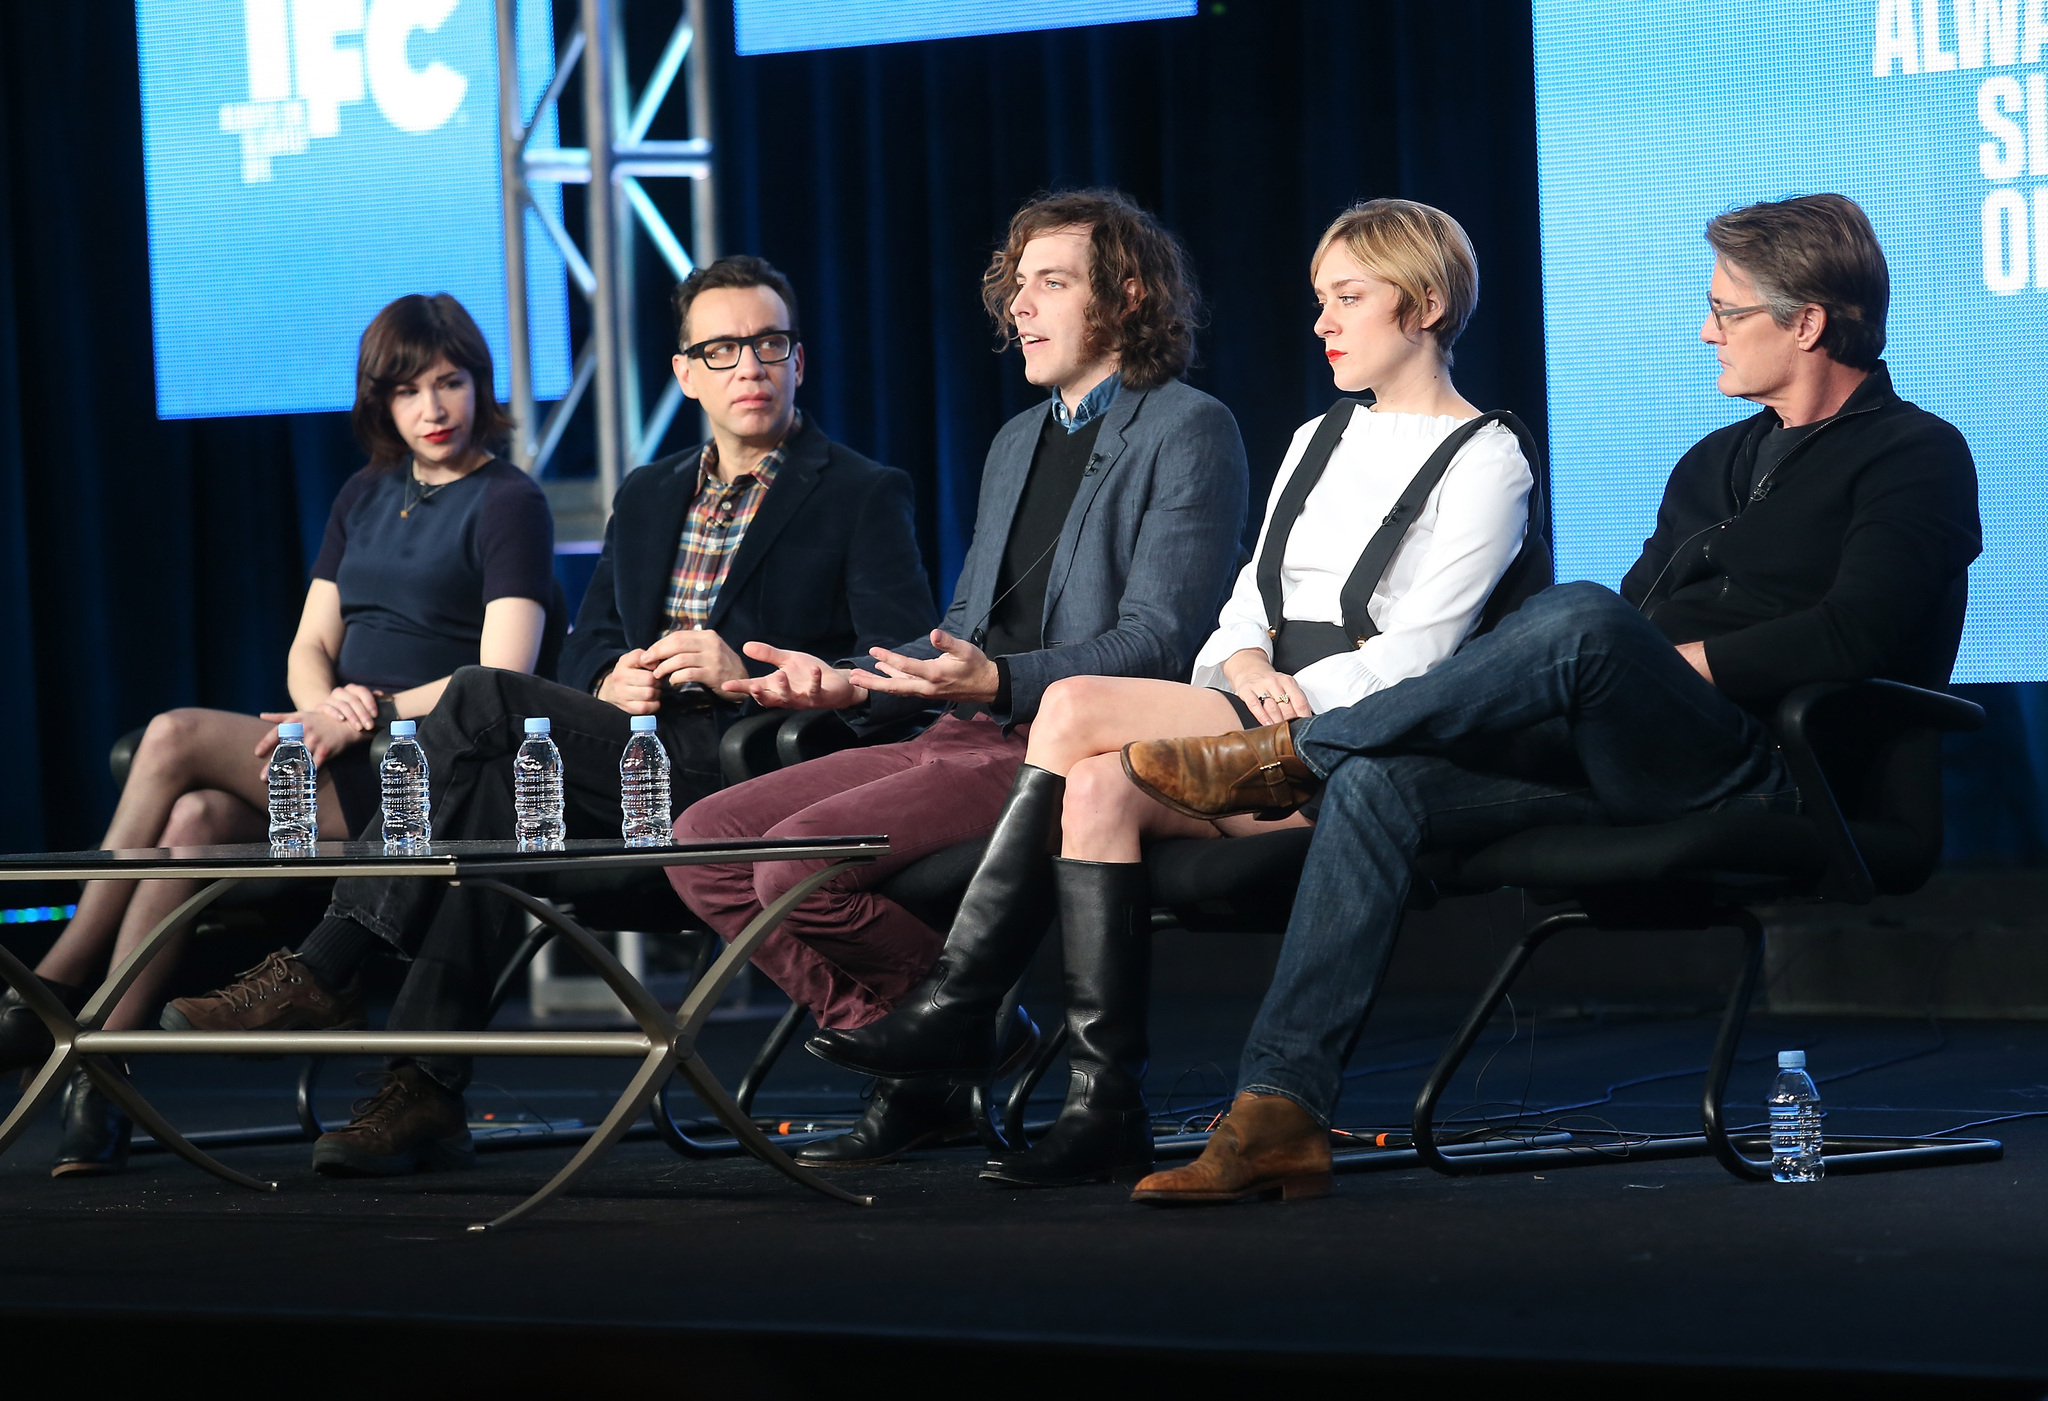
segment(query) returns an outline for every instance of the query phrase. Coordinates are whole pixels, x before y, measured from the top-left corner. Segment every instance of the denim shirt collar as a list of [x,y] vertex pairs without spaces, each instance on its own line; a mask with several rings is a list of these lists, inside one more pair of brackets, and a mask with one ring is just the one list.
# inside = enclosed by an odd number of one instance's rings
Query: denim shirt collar
[[1077,431],[1107,411],[1118,393],[1122,384],[1120,371],[1114,371],[1088,393],[1070,414],[1057,390],[1052,394],[1052,412],[1055,420],[1069,433]]

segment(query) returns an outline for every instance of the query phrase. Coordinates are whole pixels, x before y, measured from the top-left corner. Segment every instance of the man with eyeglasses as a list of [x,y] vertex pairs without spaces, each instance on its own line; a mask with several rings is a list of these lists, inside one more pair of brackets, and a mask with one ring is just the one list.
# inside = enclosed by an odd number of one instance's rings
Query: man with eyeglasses
[[[619,763],[633,716],[653,716],[672,763],[672,804],[678,810],[720,787],[719,737],[749,706],[721,685],[774,670],[739,655],[745,642],[838,655],[929,629],[937,613],[914,535],[911,480],[836,443],[794,404],[805,367],[788,280],[762,258],[735,255],[698,268],[673,294],[681,348],[672,362],[682,392],[701,406],[712,430],[709,442],[631,471],[616,494],[601,554],[553,681],[488,668],[459,669],[417,733],[431,765],[435,840],[509,837],[513,819],[511,763],[526,717],[547,717],[563,757],[568,836],[616,838],[621,826]],[[338,881],[328,915],[294,953],[279,953],[220,993],[174,1001],[164,1019],[173,1030],[327,1029],[363,1025],[358,969],[371,952],[390,947],[412,959],[388,1026],[416,1030],[476,1030],[518,925],[503,898],[430,880]],[[382,1086],[351,1123],[315,1144],[314,1167],[334,1175],[388,1174],[467,1163],[473,1154],[461,1092],[470,1076],[466,1057],[396,1058]]]
[[[1670,476],[1652,535],[1616,593],[1591,582],[1549,588],[1435,670],[1343,710],[1231,736],[1132,744],[1123,753],[1130,777],[1172,808],[1201,818],[1322,801],[1278,968],[1243,1052],[1236,1101],[1196,1163],[1141,1180],[1133,1199],[1167,1205],[1320,1195],[1331,1189],[1329,1135],[1349,1048],[1356,1044],[1394,944],[1418,853],[1473,849],[1534,825],[1651,823],[1714,810],[1793,810],[1798,793],[1764,720],[1784,695],[1805,683],[1887,678],[1925,687],[1945,686],[1960,643],[1969,564],[1982,549],[1975,473],[1968,446],[1953,426],[1898,397],[1882,359],[1890,288],[1887,262],[1865,212],[1841,195],[1821,194],[1734,209],[1710,221],[1705,236],[1717,256],[1699,337],[1716,351],[1720,392],[1763,406],[1689,449]],[[1626,425],[1616,425],[1615,450],[1626,451]]]

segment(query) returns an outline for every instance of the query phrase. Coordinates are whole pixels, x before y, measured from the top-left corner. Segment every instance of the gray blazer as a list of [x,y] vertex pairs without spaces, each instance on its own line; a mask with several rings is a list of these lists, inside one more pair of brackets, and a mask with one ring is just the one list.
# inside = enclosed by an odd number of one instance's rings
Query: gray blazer
[[[1046,589],[1042,649],[1010,657],[1010,709],[991,718],[1010,724],[1035,716],[1047,687],[1063,677],[1087,674],[1185,680],[1199,647],[1213,629],[1238,568],[1249,490],[1247,458],[1234,417],[1219,401],[1177,380],[1144,391],[1123,386],[1104,416],[1092,458],[1059,536]],[[994,603],[1000,564],[1049,408],[1042,404],[1016,416],[996,433],[985,462],[973,539],[941,627],[952,636],[967,638],[985,624]],[[891,720],[922,707],[915,699],[875,695],[859,722],[865,725]],[[926,637],[895,650],[922,659],[938,654]]]

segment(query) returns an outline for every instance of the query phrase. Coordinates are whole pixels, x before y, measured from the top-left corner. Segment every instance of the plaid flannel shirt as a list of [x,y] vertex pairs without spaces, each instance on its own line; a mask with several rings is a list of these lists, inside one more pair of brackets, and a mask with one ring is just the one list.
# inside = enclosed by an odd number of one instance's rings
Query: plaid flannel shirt
[[705,627],[734,556],[786,456],[787,448],[801,430],[802,418],[799,413],[781,443],[753,468],[727,483],[718,479],[716,443],[707,443],[700,457],[698,490],[682,526],[665,609],[672,631]]

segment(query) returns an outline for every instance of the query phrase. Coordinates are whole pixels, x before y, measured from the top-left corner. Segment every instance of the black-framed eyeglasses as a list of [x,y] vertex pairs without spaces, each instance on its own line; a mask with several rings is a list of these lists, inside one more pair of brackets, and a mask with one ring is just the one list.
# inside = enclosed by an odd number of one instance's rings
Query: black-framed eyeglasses
[[720,371],[731,370],[739,364],[745,349],[752,348],[759,362],[765,366],[787,362],[793,353],[797,342],[794,331],[778,330],[747,337],[709,339],[683,348],[680,354],[699,359],[708,369]]
[[1710,295],[1707,300],[1710,313],[1715,320],[1717,329],[1724,334],[1727,321],[1770,309],[1769,304],[1759,304],[1736,307],[1722,307]]

